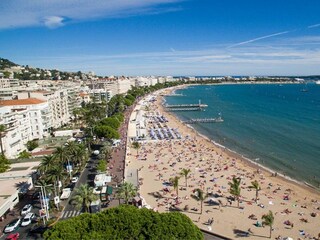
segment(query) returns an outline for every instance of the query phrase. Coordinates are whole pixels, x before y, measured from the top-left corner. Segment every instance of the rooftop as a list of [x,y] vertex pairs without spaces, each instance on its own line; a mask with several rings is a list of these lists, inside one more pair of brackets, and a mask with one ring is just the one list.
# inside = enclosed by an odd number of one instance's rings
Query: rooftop
[[33,98],[27,98],[29,99],[25,99],[9,100],[1,100],[0,102],[0,106],[13,106],[18,105],[16,106],[23,105],[30,105],[44,103],[45,101],[39,99]]

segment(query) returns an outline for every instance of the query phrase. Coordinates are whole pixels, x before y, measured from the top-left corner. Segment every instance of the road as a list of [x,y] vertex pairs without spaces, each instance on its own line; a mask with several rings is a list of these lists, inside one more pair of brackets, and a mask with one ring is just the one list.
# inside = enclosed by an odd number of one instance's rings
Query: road
[[[75,189],[82,184],[88,184],[93,187],[94,187],[94,183],[93,183],[95,175],[96,175],[96,167],[98,160],[96,157],[90,157],[83,171],[80,175],[78,182],[75,185],[74,189]],[[61,203],[66,206],[65,207],[61,214],[61,220],[66,219],[72,217],[77,216],[81,214],[81,210],[77,209],[74,205],[70,204],[70,199],[75,195],[75,191],[73,190],[68,200],[65,200]]]

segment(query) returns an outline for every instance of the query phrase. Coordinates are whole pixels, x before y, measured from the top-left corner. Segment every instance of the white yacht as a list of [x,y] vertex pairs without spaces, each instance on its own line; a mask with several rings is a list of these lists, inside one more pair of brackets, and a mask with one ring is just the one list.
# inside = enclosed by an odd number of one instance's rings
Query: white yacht
[[320,85],[320,80],[317,80],[315,83],[318,85]]

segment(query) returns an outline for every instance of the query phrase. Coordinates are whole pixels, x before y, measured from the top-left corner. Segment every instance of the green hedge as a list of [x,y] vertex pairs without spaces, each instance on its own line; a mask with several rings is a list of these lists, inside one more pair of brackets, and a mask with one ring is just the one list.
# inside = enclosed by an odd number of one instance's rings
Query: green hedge
[[142,210],[135,207],[126,205],[122,205],[96,214],[91,214],[87,213],[70,219],[59,222],[51,229],[44,233],[45,239],[55,240],[56,239],[91,239],[99,240],[97,239],[155,239],[159,240],[174,239],[195,240],[204,238],[200,230],[186,215],[177,212],[167,213],[159,213],[143,208]]

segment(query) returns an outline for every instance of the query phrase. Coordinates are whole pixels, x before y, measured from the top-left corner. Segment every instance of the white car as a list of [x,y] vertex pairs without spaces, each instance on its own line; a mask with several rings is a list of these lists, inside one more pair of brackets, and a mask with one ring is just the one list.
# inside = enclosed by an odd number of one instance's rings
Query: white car
[[72,183],[76,183],[79,179],[79,177],[73,177],[71,180]]
[[30,213],[32,209],[32,205],[30,204],[26,204],[28,205],[25,205],[21,211],[21,215],[25,215],[29,213],[29,211]]
[[8,224],[6,226],[4,230],[5,233],[9,233],[12,232],[18,228],[20,224],[21,220],[20,218],[16,219],[15,219]]
[[23,219],[21,225],[22,227],[27,226],[30,224],[35,217],[35,214],[33,213],[28,213]]

